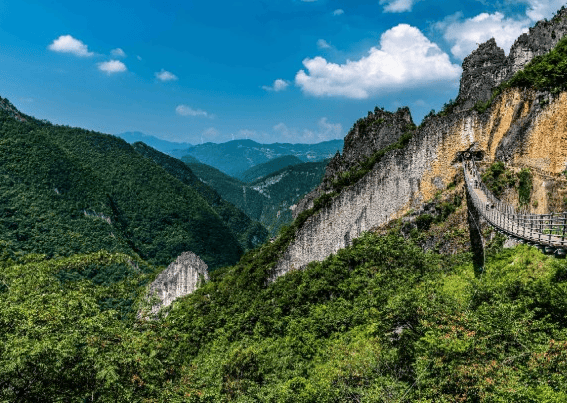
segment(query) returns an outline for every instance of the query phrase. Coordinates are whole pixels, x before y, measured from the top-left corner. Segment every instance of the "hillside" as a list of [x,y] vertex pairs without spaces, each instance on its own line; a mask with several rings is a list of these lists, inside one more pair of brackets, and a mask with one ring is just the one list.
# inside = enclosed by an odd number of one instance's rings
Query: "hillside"
[[188,166],[201,181],[215,190],[221,197],[234,205],[239,209],[243,211],[250,217],[255,220],[259,220],[261,216],[264,203],[266,198],[256,191],[252,189],[245,183],[222,172],[215,168],[205,164],[199,163],[195,163],[185,157],[181,160],[186,162]]
[[139,142],[133,144],[134,149],[142,155],[150,159],[162,167],[170,174],[191,188],[197,191],[221,218],[231,231],[238,239],[243,250],[247,250],[252,249],[261,244],[267,239],[268,232],[259,222],[251,220],[247,215],[232,204],[223,199],[213,188],[200,181],[199,179],[184,162],[162,153],[143,143]]
[[238,207],[252,218],[258,221],[267,228],[271,236],[276,235],[282,226],[290,224],[292,220],[292,206],[319,184],[324,173],[327,160],[322,162],[302,163],[282,168],[251,183],[245,183],[229,176],[212,167],[202,164],[186,163],[200,180],[207,184],[217,191],[221,197]]
[[103,250],[137,254],[144,259],[156,264],[167,264],[185,250],[196,251],[212,268],[237,262],[242,250],[235,236],[219,216],[196,191],[165,172],[161,167],[140,155],[124,141],[115,137],[80,129],[53,125],[30,118],[24,122],[13,119],[7,112],[0,110],[0,179],[1,209],[0,239],[12,243],[21,253],[41,253],[50,256],[66,256]]
[[235,140],[220,144],[208,143],[198,145],[182,150],[175,150],[168,154],[180,159],[187,155],[193,156],[203,163],[213,167],[233,177],[237,177],[247,170],[255,166],[286,155],[292,155],[304,162],[314,162],[331,158],[343,146],[343,140],[333,140],[315,144],[290,144],[284,143],[262,144],[249,140]]
[[299,164],[303,162],[303,161],[296,157],[292,155],[288,155],[286,156],[278,157],[261,164],[259,164],[237,175],[236,177],[244,182],[250,183],[255,181],[261,178],[269,175],[283,168],[290,166]]

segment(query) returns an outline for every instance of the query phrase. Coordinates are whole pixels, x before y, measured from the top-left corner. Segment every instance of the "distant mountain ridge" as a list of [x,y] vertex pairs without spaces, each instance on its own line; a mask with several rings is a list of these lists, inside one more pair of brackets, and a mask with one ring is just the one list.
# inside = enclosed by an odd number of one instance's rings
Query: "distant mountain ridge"
[[208,165],[213,167],[233,177],[237,177],[247,170],[255,166],[286,155],[292,155],[304,162],[315,162],[325,160],[334,156],[343,146],[344,140],[332,140],[315,144],[297,144],[283,143],[263,144],[250,140],[235,140],[219,144],[207,143],[190,147],[185,149],[168,152],[172,157],[180,158],[189,155]]
[[166,152],[174,150],[192,147],[192,144],[184,142],[173,142],[166,140],[150,135],[135,131],[136,132],[126,132],[115,135],[121,138],[131,144],[138,142],[142,142],[157,150],[162,152]]

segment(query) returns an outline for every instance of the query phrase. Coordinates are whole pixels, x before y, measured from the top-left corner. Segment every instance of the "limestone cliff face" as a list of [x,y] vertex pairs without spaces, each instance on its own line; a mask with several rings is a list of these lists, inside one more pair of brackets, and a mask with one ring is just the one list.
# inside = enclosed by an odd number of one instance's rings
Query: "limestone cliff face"
[[274,270],[272,279],[293,270],[304,268],[310,261],[321,260],[343,248],[364,231],[379,226],[403,215],[409,210],[434,197],[436,192],[446,188],[461,168],[457,158],[461,152],[473,149],[481,151],[487,161],[502,157],[514,165],[533,167],[537,178],[539,169],[550,175],[558,175],[567,168],[567,93],[562,94],[542,108],[539,101],[543,95],[533,91],[508,90],[497,99],[492,108],[483,114],[474,111],[463,111],[443,117],[433,117],[426,120],[418,130],[406,148],[388,153],[369,173],[353,186],[344,189],[331,205],[309,219],[298,232],[295,240],[286,251]]
[[[540,22],[516,40],[508,56],[490,39],[464,60],[460,91],[454,112],[444,116],[433,116],[424,121],[405,148],[385,155],[360,181],[342,190],[332,203],[307,220],[274,269],[271,280],[289,271],[304,268],[310,261],[321,260],[343,248],[364,231],[377,227],[403,215],[411,208],[419,208],[422,203],[433,198],[438,191],[446,188],[460,170],[459,155],[465,151],[476,151],[488,163],[496,159],[503,160],[516,169],[530,167],[534,176],[534,194],[551,202],[554,185],[565,180],[561,173],[567,169],[567,91],[555,97],[548,93],[538,93],[532,90],[508,89],[496,98],[490,108],[482,114],[471,108],[479,101],[488,101],[491,97],[493,88],[511,77],[535,57],[548,53],[567,32],[567,9],[562,9],[552,21]],[[346,138],[343,155],[336,155],[328,167],[324,182],[297,204],[294,216],[313,206],[314,199],[328,190],[327,183],[345,170],[356,166],[356,162],[388,143],[360,135],[359,121]],[[388,139],[397,139],[403,132],[404,122],[411,123],[410,111],[387,115],[394,129]],[[539,204],[534,213],[545,213],[548,206],[547,202]],[[386,118],[369,114],[370,120],[384,124]]]
[[468,110],[479,101],[484,102],[490,99],[492,93],[492,89],[510,78],[536,56],[540,56],[550,51],[567,32],[567,9],[561,9],[551,21],[540,21],[526,33],[522,34],[514,43],[507,58],[502,49],[497,46],[495,40],[491,39],[483,44],[463,60],[463,71],[457,103],[457,110]]
[[368,112],[367,117],[358,120],[345,138],[342,155],[337,153],[327,165],[322,184],[307,195],[293,208],[293,218],[303,211],[312,207],[315,199],[326,191],[330,182],[342,173],[354,168],[362,161],[376,152],[396,142],[410,128],[415,127],[409,108],[400,108],[394,113],[375,108],[374,112]]
[[161,308],[169,306],[175,299],[190,294],[195,291],[202,282],[209,280],[208,267],[198,256],[191,252],[184,252],[162,272],[157,277],[150,285],[148,295],[152,301],[157,296],[157,302],[151,306],[151,314],[155,315]]

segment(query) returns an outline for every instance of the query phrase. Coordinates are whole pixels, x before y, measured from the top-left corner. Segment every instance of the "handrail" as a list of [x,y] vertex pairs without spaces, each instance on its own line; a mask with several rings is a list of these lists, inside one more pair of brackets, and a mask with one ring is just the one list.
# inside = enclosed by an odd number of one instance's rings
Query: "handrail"
[[467,190],[472,200],[474,206],[484,219],[493,227],[507,234],[529,242],[558,249],[567,249],[566,229],[567,225],[567,213],[531,214],[524,212],[517,212],[514,207],[499,200],[486,186],[481,179],[474,160],[463,160],[463,168]]

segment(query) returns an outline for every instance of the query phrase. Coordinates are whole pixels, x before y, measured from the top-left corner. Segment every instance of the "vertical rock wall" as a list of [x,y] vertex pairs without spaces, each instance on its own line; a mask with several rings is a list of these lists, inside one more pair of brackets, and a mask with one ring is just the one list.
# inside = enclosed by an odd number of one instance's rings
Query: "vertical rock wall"
[[151,301],[157,296],[157,302],[151,306],[151,314],[155,315],[161,308],[169,306],[175,299],[190,294],[196,290],[202,281],[209,281],[208,267],[198,256],[191,252],[184,252],[162,272],[157,277],[150,285],[148,295]]
[[[461,168],[458,157],[461,152],[471,149],[481,150],[488,161],[492,160],[505,150],[508,162],[536,167],[550,173],[560,173],[567,168],[567,93],[563,93],[544,108],[536,101],[540,95],[532,91],[508,90],[497,99],[491,110],[483,114],[472,111],[465,111],[442,117],[433,117],[424,122],[405,149],[389,152],[368,174],[355,184],[343,190],[333,201],[331,205],[310,218],[298,232],[295,240],[288,248],[274,270],[272,279],[293,270],[304,268],[310,261],[319,261],[343,248],[364,231],[381,225],[404,214],[412,207],[418,207],[421,203],[434,197],[437,191],[445,189]],[[520,135],[517,127],[523,127]]]

